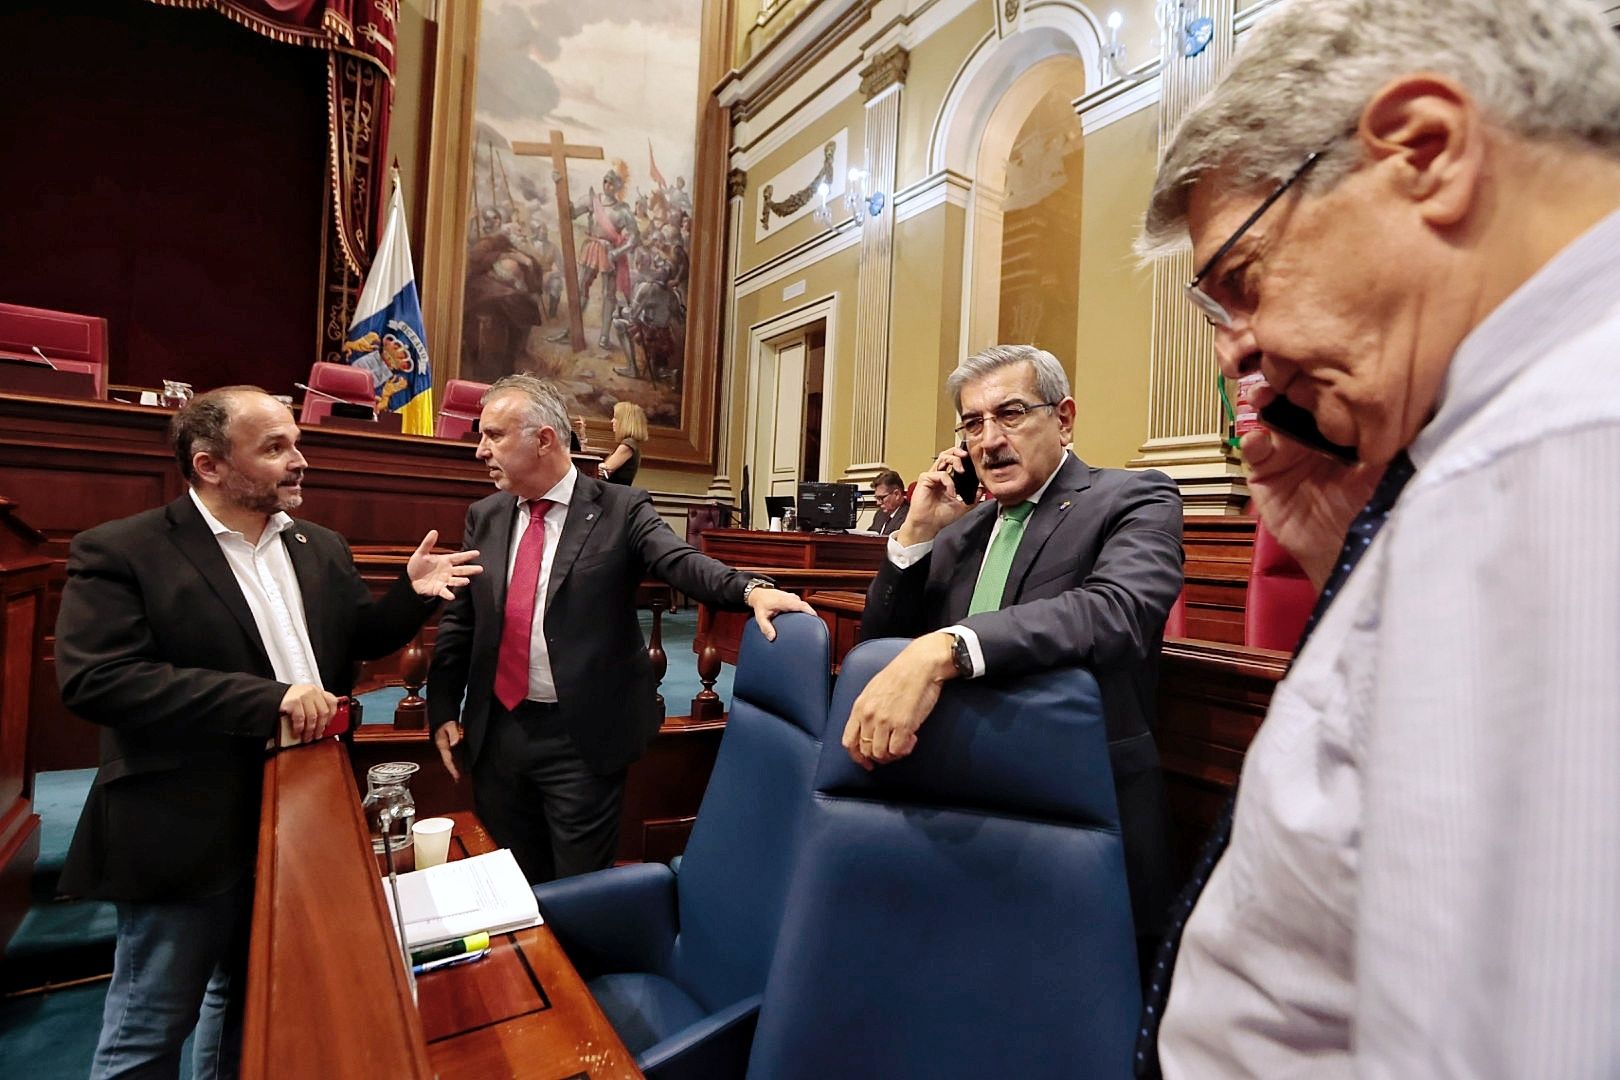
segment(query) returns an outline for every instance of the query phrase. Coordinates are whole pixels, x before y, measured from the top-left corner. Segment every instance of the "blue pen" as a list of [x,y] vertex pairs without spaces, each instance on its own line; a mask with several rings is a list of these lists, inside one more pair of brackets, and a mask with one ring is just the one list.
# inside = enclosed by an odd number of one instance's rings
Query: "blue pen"
[[429,971],[479,960],[488,954],[490,950],[486,948],[472,952],[445,958],[418,965],[413,965],[412,970],[413,974],[419,975]]

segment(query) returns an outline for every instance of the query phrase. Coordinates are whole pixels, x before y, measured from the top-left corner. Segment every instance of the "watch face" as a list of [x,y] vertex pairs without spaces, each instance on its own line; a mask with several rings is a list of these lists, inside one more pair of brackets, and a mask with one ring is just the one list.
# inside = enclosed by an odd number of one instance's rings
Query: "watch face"
[[972,662],[970,653],[965,639],[959,636],[954,636],[952,655],[953,663],[959,675],[966,678],[972,674]]

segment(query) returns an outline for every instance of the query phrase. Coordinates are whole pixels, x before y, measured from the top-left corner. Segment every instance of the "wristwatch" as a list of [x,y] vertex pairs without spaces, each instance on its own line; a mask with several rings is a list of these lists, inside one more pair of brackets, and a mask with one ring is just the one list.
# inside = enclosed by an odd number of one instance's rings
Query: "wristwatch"
[[951,653],[953,665],[959,678],[970,679],[974,677],[974,672],[972,658],[966,638],[960,634],[949,631],[944,631],[950,634],[953,640]]
[[760,578],[752,578],[745,586],[742,596],[743,603],[747,604],[751,594],[757,587],[774,588],[774,583],[768,579]]

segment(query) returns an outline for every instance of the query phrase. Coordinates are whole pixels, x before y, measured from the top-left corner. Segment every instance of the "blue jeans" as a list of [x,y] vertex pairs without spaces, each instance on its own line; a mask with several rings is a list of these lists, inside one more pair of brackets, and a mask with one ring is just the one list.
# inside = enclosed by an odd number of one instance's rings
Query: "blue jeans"
[[118,903],[115,963],[104,1011],[103,1023],[90,1080],[121,1078],[177,1078],[183,1043],[195,1027],[193,1059],[196,1080],[230,1080],[238,1075],[253,887],[251,877],[217,896],[191,901]]

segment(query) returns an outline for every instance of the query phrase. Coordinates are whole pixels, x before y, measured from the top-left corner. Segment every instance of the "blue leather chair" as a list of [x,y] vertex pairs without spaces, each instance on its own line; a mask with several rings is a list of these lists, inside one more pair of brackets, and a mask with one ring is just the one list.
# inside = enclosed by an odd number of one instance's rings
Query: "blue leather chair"
[[997,684],[990,680],[948,685],[910,757],[865,773],[838,744],[854,698],[906,642],[887,639],[861,644],[845,659],[828,718],[811,811],[754,1039],[749,1080],[889,1080],[1009,1077],[1115,1078],[1129,1076],[1140,1004],[1134,937],[1100,697],[1095,678],[1081,670],[1054,671]]
[[809,614],[785,614],[774,620],[778,640],[769,644],[751,622],[743,635],[726,732],[678,876],[663,864],[630,865],[540,885],[534,890],[547,921],[614,1026],[648,1077],[717,1080],[744,1075],[755,1018],[787,897],[789,877],[811,791],[829,696],[829,644],[825,623]]

